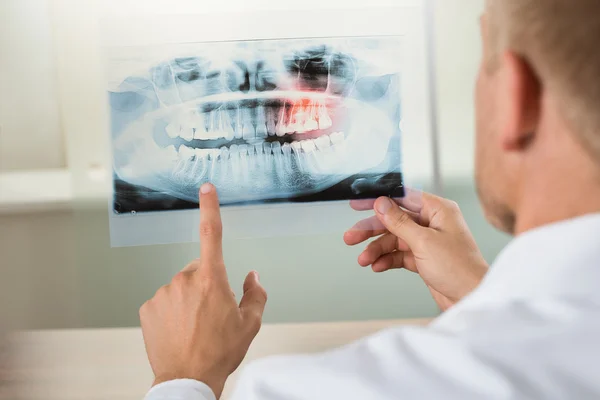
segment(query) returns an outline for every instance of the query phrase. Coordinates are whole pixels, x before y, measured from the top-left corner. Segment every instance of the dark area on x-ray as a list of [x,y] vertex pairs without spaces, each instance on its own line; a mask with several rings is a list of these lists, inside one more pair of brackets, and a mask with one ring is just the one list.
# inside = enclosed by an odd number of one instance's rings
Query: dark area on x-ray
[[[371,199],[383,196],[388,196],[394,198],[401,198],[405,196],[405,189],[403,185],[403,177],[401,173],[390,173],[383,175],[372,175],[366,174],[353,176],[328,189],[315,194],[297,197],[228,204],[228,206],[254,205],[284,203],[307,203],[350,200]],[[141,187],[129,184],[115,177],[115,198],[113,206],[115,214],[129,214],[159,211],[197,209],[199,204],[181,200],[167,194]]]

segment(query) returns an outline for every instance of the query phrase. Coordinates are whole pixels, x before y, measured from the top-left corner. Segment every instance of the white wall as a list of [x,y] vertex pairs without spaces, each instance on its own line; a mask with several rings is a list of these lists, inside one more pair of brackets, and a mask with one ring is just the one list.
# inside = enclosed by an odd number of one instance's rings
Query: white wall
[[[57,81],[56,47],[53,39],[62,32],[65,25],[79,26],[83,35],[87,25],[95,21],[93,13],[110,7],[96,1],[46,0],[2,0],[0,4],[0,170],[31,169],[61,167],[65,165],[65,155],[59,105],[57,100],[63,90],[61,107],[67,112],[74,105],[64,102],[64,90]],[[443,173],[448,176],[467,176],[472,170],[473,106],[473,83],[480,55],[480,48],[477,18],[483,8],[483,0],[436,0],[436,46],[441,144]],[[82,40],[77,40],[79,55],[87,59],[97,57]],[[124,14],[135,11],[136,0],[130,0],[118,3]],[[88,126],[81,134],[87,140],[91,132],[97,132],[100,127]],[[145,1],[145,9],[155,3],[156,12],[161,12],[159,0],[150,4]],[[103,160],[90,160],[90,164],[101,164]],[[86,107],[98,107],[100,104],[90,103]],[[91,91],[100,84],[92,82]],[[60,16],[72,19],[61,21]],[[80,71],[76,73],[85,75],[86,71]],[[82,14],[87,9],[88,15]]]
[[57,168],[65,166],[61,127],[56,92],[56,70],[54,58],[49,0],[1,0],[0,5],[0,171],[27,169]]
[[481,44],[479,28],[479,18],[484,8],[484,0],[436,0],[436,44],[439,120],[439,130],[441,157],[441,168],[443,176],[449,179],[460,177],[471,177],[473,169],[474,127],[474,97],[475,81],[481,55]]

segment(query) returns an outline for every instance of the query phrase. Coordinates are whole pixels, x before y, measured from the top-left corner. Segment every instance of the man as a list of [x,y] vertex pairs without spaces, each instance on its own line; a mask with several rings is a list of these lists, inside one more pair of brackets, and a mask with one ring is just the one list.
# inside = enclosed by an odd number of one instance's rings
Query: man
[[[377,236],[358,260],[378,272],[403,267],[420,275],[445,313],[426,328],[400,328],[386,331],[343,348],[314,356],[278,357],[256,362],[243,372],[233,399],[570,399],[600,399],[600,188],[600,54],[596,43],[600,35],[599,0],[489,0],[482,21],[484,56],[477,87],[477,118],[476,175],[482,204],[492,224],[517,236],[488,271],[455,203],[425,194],[420,207],[405,199],[398,205],[385,198],[352,204],[359,209],[374,206],[376,217],[386,229],[370,231],[351,229],[344,239],[351,246]],[[147,399],[210,399],[219,398],[226,378],[238,367],[259,328],[266,295],[255,272],[248,275],[239,307],[230,290],[222,257],[220,217],[215,189],[208,184],[201,189],[201,258],[188,266],[141,308],[141,320],[149,358],[157,380]]]

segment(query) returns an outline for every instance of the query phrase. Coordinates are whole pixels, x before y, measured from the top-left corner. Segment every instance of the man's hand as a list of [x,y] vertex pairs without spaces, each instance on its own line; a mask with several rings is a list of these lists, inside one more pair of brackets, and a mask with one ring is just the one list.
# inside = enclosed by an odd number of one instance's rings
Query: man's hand
[[383,272],[392,269],[404,268],[420,275],[430,290],[438,306],[443,310],[448,309],[478,286],[488,269],[488,265],[479,251],[457,204],[448,200],[425,193],[411,192],[405,198],[394,201],[384,197],[374,201],[352,201],[351,206],[356,210],[363,211],[375,208],[376,216],[361,221],[345,234],[344,239],[347,244],[353,246],[378,236],[359,257],[359,264],[364,267],[371,265],[374,272]]
[[141,324],[149,360],[155,376],[154,385],[174,379],[194,379],[207,384],[219,399],[227,378],[238,368],[245,356],[251,343],[259,331],[267,297],[256,272],[251,272],[245,280],[243,297],[238,305],[229,283],[222,253],[222,227],[218,199],[215,188],[211,185],[204,185],[200,192],[201,216],[200,229],[201,257],[190,264],[173,278],[171,283],[159,289],[154,297],[143,305],[140,310]]

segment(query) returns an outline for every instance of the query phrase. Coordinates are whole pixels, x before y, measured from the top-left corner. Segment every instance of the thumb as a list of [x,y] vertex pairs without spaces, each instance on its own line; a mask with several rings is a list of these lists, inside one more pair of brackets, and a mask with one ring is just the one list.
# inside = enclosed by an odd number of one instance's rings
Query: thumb
[[240,303],[240,309],[244,320],[256,334],[260,328],[265,307],[267,300],[267,294],[265,290],[259,282],[259,276],[257,272],[253,271],[246,278],[243,287],[244,293]]
[[383,223],[387,230],[405,242],[414,251],[418,246],[423,235],[427,232],[427,228],[423,227],[413,220],[411,216],[403,210],[395,203],[391,199],[386,197],[382,197],[377,200],[374,208],[379,219]]

